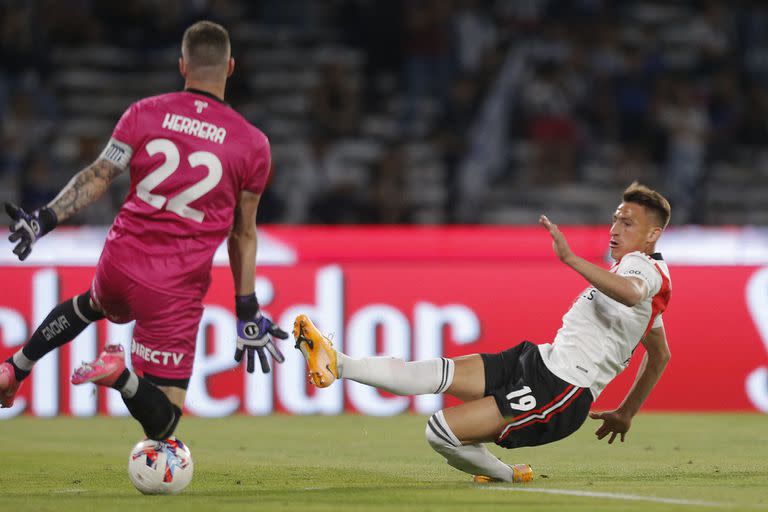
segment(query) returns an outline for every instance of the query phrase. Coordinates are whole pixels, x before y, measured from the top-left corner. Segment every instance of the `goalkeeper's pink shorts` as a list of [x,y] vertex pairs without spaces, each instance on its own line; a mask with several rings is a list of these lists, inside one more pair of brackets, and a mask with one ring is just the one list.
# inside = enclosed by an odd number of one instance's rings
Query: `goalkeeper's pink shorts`
[[[131,346],[131,356],[134,369],[165,379],[190,379],[194,361],[196,341],[203,308],[201,301],[195,297],[187,298],[165,294],[138,282],[115,264],[107,254],[103,254],[98,264],[91,288],[91,296],[110,321],[121,324],[135,320]],[[117,343],[123,340],[109,340],[108,343]]]

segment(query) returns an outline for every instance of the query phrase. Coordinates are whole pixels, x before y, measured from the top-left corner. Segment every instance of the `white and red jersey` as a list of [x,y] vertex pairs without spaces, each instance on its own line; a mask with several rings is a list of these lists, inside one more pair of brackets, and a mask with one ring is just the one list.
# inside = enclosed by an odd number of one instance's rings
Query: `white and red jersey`
[[270,149],[267,137],[226,104],[202,91],[188,90],[143,99],[130,106],[120,119],[101,157],[130,170],[130,191],[109,232],[102,256],[146,286],[176,296],[203,296],[208,289],[213,255],[231,228],[240,190],[262,194],[270,171]]
[[552,344],[538,345],[545,365],[552,373],[564,380],[579,387],[589,388],[595,400],[612,379],[627,367],[635,348],[651,329],[663,326],[662,314],[667,307],[671,293],[671,282],[668,269],[660,254],[649,255],[638,251],[627,254],[610,270],[620,275],[642,279],[647,283],[648,294],[636,306],[628,307],[609,297],[592,286],[584,290],[563,318],[563,323]]

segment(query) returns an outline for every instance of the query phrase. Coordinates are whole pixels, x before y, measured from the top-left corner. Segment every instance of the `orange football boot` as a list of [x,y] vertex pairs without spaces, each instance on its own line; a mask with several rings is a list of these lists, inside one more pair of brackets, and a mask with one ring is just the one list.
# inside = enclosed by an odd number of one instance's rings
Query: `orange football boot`
[[307,362],[311,382],[317,387],[323,388],[331,385],[339,376],[337,365],[337,354],[330,340],[324,336],[320,332],[306,315],[302,314],[296,317],[294,324],[293,335],[296,341],[295,347],[301,351]]
[[[526,483],[532,481],[534,477],[534,473],[530,465],[526,464],[517,464],[510,466],[513,471],[513,483]],[[472,477],[474,483],[482,484],[500,482],[504,482],[502,480],[482,475],[476,475]]]

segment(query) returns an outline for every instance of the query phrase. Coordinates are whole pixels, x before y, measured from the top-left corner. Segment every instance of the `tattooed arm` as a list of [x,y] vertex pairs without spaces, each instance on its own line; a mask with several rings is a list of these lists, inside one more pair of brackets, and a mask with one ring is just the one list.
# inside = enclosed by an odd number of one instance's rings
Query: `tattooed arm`
[[93,163],[75,175],[48,206],[29,212],[11,203],[5,203],[5,210],[11,221],[9,241],[16,244],[13,250],[20,260],[25,260],[31,253],[33,245],[44,235],[54,229],[60,221],[64,221],[80,210],[96,201],[106,190],[122,169],[110,161],[100,157]]
[[69,182],[48,205],[55,213],[59,222],[64,221],[82,209],[93,203],[101,197],[112,182],[123,170],[108,160],[100,158],[74,176]]

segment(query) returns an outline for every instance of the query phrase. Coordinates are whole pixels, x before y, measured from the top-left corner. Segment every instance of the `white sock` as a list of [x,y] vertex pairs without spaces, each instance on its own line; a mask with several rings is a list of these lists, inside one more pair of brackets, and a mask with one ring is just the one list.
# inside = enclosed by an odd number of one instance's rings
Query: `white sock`
[[472,475],[482,475],[508,482],[512,482],[514,473],[511,467],[497,458],[482,444],[463,445],[453,433],[446,421],[442,411],[438,411],[429,420],[425,431],[427,439],[432,448],[443,456],[449,465]]
[[454,362],[446,358],[442,358],[408,362],[398,358],[388,357],[373,357],[357,359],[351,358],[337,351],[337,365],[340,377],[352,380],[384,390],[397,395],[442,394],[452,384],[454,372]]
[[28,358],[23,354],[22,350],[18,350],[12,357],[14,364],[20,369],[26,371],[31,371],[36,361],[34,361]]

